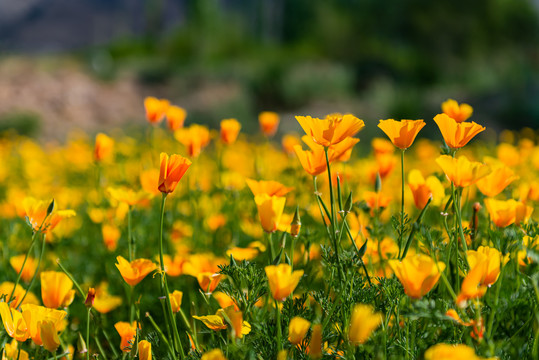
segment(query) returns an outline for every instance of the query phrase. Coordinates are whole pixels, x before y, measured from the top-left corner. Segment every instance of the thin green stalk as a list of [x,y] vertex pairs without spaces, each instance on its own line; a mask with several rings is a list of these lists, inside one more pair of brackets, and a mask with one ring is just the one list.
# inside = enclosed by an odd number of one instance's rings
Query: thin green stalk
[[45,249],[46,242],[45,235],[45,234],[40,232],[41,235],[42,233],[42,246],[35,272],[22,298],[19,303],[19,304],[18,308],[23,302],[29,292],[30,291],[39,271]]
[[461,196],[461,195],[458,190],[459,189],[455,189],[453,183],[452,185],[452,190],[454,198],[453,204],[454,206],[454,210],[457,216],[457,222],[459,234],[462,244],[464,252],[464,258],[468,267],[469,267],[469,265],[467,255],[467,248],[466,239],[464,235],[462,223],[461,208],[460,200]]
[[331,234],[327,223],[326,225],[325,216],[322,207],[321,199],[317,188],[317,183],[316,181],[317,177],[315,176],[313,176],[313,180],[315,196],[317,200],[317,202],[321,216],[323,223],[324,221],[324,226],[328,235],[328,238],[331,239]]
[[406,150],[402,150],[401,153],[401,215],[400,229],[399,236],[399,254],[401,253],[401,249],[403,245],[402,242],[403,242],[404,226],[404,181],[405,183],[404,174],[404,151]]
[[282,350],[282,335],[281,320],[281,316],[279,306],[279,304],[277,300],[275,300],[276,316],[277,337],[278,351]]
[[154,329],[159,335],[161,339],[165,344],[170,354],[173,359],[175,358],[174,350],[172,348],[170,344],[160,328],[159,327],[155,322],[152,316],[147,312],[146,315]]
[[339,245],[337,242],[336,232],[337,228],[337,221],[335,209],[335,202],[333,190],[332,179],[329,159],[328,152],[328,147],[324,147],[325,154],[329,185],[331,217],[330,216],[331,228],[331,239],[333,240],[333,244],[337,262],[339,278],[343,279],[342,269],[339,252]]
[[131,218],[131,207],[129,204],[128,208],[127,225],[127,229],[128,235],[127,233],[128,241],[128,254],[129,262],[133,261],[135,256],[134,255],[135,252],[133,239],[132,239]]
[[91,307],[88,307],[87,310],[87,324],[86,331],[87,329],[86,340],[86,345],[88,349],[86,352],[86,360],[89,360],[89,349],[90,331],[90,321]]
[[503,275],[505,267],[502,260],[501,265],[502,263],[499,277],[496,286],[495,298],[494,302],[489,318],[487,329],[487,338],[491,338],[491,337],[495,315],[498,307],[499,300],[500,290],[502,286]]
[[167,193],[163,193],[162,196],[161,208],[160,225],[159,245],[160,267],[161,279],[164,289],[164,294],[162,295],[166,297],[166,303],[167,311],[165,315],[169,317],[170,322],[172,329],[174,337],[174,346],[176,351],[180,353],[180,358],[182,359],[185,357],[181,343],[179,335],[174,316],[173,316],[169,294],[169,291],[166,276],[164,265],[163,248],[163,229],[164,219],[165,205]]
[[30,253],[35,243],[35,239],[37,232],[34,231],[32,235],[32,239],[31,244],[27,252],[23,261],[23,263],[19,272],[14,286],[10,295],[7,299],[7,302],[10,303],[14,298],[14,293],[19,283],[26,263]]

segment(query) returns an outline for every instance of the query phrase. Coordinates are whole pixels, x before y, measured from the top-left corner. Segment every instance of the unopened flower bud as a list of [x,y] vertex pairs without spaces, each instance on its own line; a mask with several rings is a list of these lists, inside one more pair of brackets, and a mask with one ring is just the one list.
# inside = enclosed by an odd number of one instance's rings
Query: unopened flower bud
[[291,236],[295,237],[295,238],[299,236],[300,231],[301,227],[301,221],[299,213],[299,207],[297,207],[292,221],[291,226],[290,232]]
[[85,300],[85,306],[89,308],[90,308],[93,306],[95,298],[95,295],[96,293],[94,288],[89,288],[86,299]]

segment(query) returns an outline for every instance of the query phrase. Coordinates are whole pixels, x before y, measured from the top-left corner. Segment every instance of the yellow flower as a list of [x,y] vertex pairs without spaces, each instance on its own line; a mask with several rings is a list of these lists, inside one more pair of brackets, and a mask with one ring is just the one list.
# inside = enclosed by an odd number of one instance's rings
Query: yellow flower
[[219,283],[223,275],[219,274],[210,272],[203,272],[196,275],[197,279],[200,286],[203,291],[210,294],[213,292]]
[[179,155],[174,154],[169,156],[169,155],[165,153],[160,153],[160,167],[158,185],[158,189],[163,193],[170,193],[174,191],[177,185],[186,172],[190,166],[192,164],[190,160]]
[[210,329],[215,331],[219,331],[227,328],[227,324],[225,320],[225,315],[231,321],[234,334],[234,336],[240,338],[244,335],[250,334],[251,328],[250,324],[243,320],[242,314],[240,311],[236,311],[233,306],[231,306],[224,309],[219,309],[215,315],[197,316],[193,316],[193,318],[201,321]]
[[130,206],[134,206],[142,203],[146,201],[150,198],[148,194],[144,191],[140,191],[136,192],[134,190],[123,187],[116,188],[108,187],[107,191],[112,199],[119,202],[124,203]]
[[499,227],[505,227],[514,223],[519,224],[523,221],[527,221],[533,212],[533,207],[524,204],[513,199],[505,200],[496,200],[488,197],[485,201],[485,205],[494,224]]
[[281,143],[283,148],[286,153],[290,155],[294,154],[294,147],[297,145],[301,145],[301,141],[297,135],[287,134],[282,137]]
[[237,138],[241,128],[241,124],[235,119],[223,119],[220,124],[220,132],[221,140],[226,144],[233,144]]
[[423,176],[419,170],[415,169],[409,172],[408,179],[408,184],[413,194],[415,206],[419,209],[423,209],[431,197],[434,205],[440,205],[445,195],[445,191],[443,186],[436,176],[430,176],[425,180]]
[[[31,304],[26,304],[21,306],[22,316],[26,324],[28,332],[34,343],[39,346],[43,345],[43,336],[47,338],[45,340],[52,348],[54,341],[53,329],[57,332],[61,331],[65,327],[63,320],[67,314],[65,311],[51,309]],[[43,333],[40,325],[46,321],[50,322],[54,327],[50,327],[46,329],[45,333]]]
[[424,354],[425,360],[479,360],[479,357],[476,356],[474,349],[466,345],[462,344],[449,344],[441,343],[430,347]]
[[287,264],[279,264],[278,266],[272,265],[265,267],[265,271],[268,278],[271,293],[274,299],[280,301],[284,301],[296,288],[304,272],[303,270],[296,270],[292,272],[292,268]]
[[175,131],[183,127],[185,119],[187,115],[187,114],[186,110],[180,107],[176,106],[171,106],[167,109],[166,113],[167,125],[170,130]]
[[264,194],[260,194],[255,196],[255,200],[258,210],[259,217],[262,227],[266,232],[270,233],[276,231],[280,222],[280,219],[284,210],[286,199],[285,197],[271,196]]
[[252,247],[245,248],[235,247],[230,249],[226,252],[227,256],[232,256],[235,260],[239,261],[246,260],[251,260],[255,258],[259,253],[259,250],[256,248],[250,248]]
[[278,113],[266,111],[260,113],[258,118],[260,127],[263,134],[267,136],[274,136],[277,131],[280,120]]
[[[15,288],[13,295],[12,301],[9,305],[13,308],[17,308],[23,304],[39,304],[37,297],[31,292],[26,293],[26,291],[19,283]],[[0,284],[0,297],[4,295],[7,297],[9,297],[13,290],[15,284],[11,282],[4,282]],[[26,296],[21,305],[21,300],[25,294]]]
[[470,162],[464,155],[457,158],[453,158],[447,155],[441,155],[436,160],[437,164],[441,167],[449,180],[457,187],[466,187],[475,183],[480,179],[489,174],[491,170],[488,166],[478,162]]
[[117,226],[109,224],[102,224],[102,234],[104,243],[106,247],[109,251],[113,251],[116,249],[118,240],[120,239],[121,235],[120,229]]
[[310,344],[309,345],[309,353],[310,357],[314,359],[318,359],[321,358],[322,354],[322,325],[320,324],[315,324],[317,325],[313,325],[313,327]]
[[415,254],[417,255],[407,257],[401,261],[395,260],[389,260],[389,264],[392,269],[404,288],[405,293],[412,298],[419,299],[429,292],[436,284],[441,274],[440,274],[445,268],[445,264],[442,262],[435,263],[429,256],[422,254]]
[[151,342],[150,344],[147,340],[143,340],[138,343],[138,349],[139,359],[142,360],[152,360]]
[[389,119],[387,120],[380,120],[378,127],[384,131],[394,145],[399,148],[403,150],[409,148],[412,144],[420,130],[427,124],[422,120],[406,120],[396,121],[393,119]]
[[187,148],[190,157],[198,157],[200,154],[202,149],[208,145],[210,141],[210,135],[209,131],[207,127],[195,124],[191,124],[188,128],[182,128],[174,132],[174,137]]
[[121,338],[121,342],[120,347],[123,352],[129,352],[131,351],[136,334],[137,330],[136,328],[136,324],[131,324],[127,322],[117,322],[114,326]]
[[22,269],[21,278],[26,282],[30,281],[34,274],[37,268],[37,264],[34,258],[29,256],[26,261],[24,268],[22,268],[23,263],[26,255],[22,254],[15,256],[11,257],[9,261],[14,270],[18,273],[20,273]]
[[254,196],[262,194],[266,194],[270,196],[277,196],[281,197],[285,195],[294,189],[293,187],[288,187],[276,181],[266,181],[262,180],[258,181],[251,179],[247,178],[245,180],[247,184]]
[[447,145],[454,150],[464,146],[474,137],[479,133],[485,130],[486,128],[474,122],[465,122],[459,123],[454,119],[445,114],[439,114],[434,117],[434,120],[437,124]]
[[8,306],[6,302],[0,302],[0,314],[4,327],[4,328],[8,335],[17,341],[22,342],[26,341],[30,336],[27,330],[27,326],[20,312],[13,309]]
[[94,154],[94,159],[99,162],[110,158],[113,152],[114,144],[114,140],[103,133],[99,133],[96,137],[95,143]]
[[150,260],[146,259],[137,259],[129,262],[124,258],[122,256],[118,256],[117,259],[118,263],[115,264],[124,280],[127,283],[132,286],[136,285],[145,278],[148,274],[156,269],[156,265]]
[[288,339],[293,345],[297,345],[301,343],[310,327],[311,322],[298,316],[296,316],[290,320],[289,327],[289,332]]
[[207,352],[202,355],[201,360],[227,360],[223,353],[220,349],[214,349],[212,350]]
[[477,186],[480,191],[486,196],[490,197],[494,197],[502,192],[509,184],[515,180],[519,179],[519,176],[516,175],[513,170],[508,167],[504,166],[500,166],[493,168],[491,173],[481,179],[477,181]]
[[25,350],[19,349],[18,348],[18,342],[14,338],[11,343],[7,343],[5,344],[3,360],[29,360],[29,356],[27,352]]
[[41,272],[41,290],[43,303],[46,307],[55,309],[61,307],[66,307],[70,305],[74,299],[75,291],[72,289],[73,283],[67,275],[61,272],[49,271]]
[[115,296],[108,293],[108,283],[102,283],[97,287],[96,291],[93,307],[99,312],[104,314],[109,312],[120,306],[122,303],[122,298],[118,296]]
[[75,211],[71,210],[57,210],[53,209],[51,213],[47,215],[47,211],[52,201],[43,201],[30,197],[26,197],[23,201],[23,206],[25,214],[34,231],[40,231],[45,233],[54,229],[62,219],[69,218],[76,215]]
[[365,343],[371,335],[374,330],[379,327],[382,321],[382,317],[380,313],[374,313],[374,308],[370,305],[360,304],[356,304],[353,309],[351,317],[350,326],[348,335],[351,342],[357,345]]
[[41,335],[42,344],[45,349],[54,354],[58,348],[60,344],[60,340],[57,331],[53,322],[51,321],[45,320],[39,323]]
[[312,118],[311,116],[296,116],[297,120],[308,136],[311,136],[314,142],[325,147],[328,147],[337,144],[346,138],[354,135],[364,127],[364,122],[361,120],[350,114],[343,115],[337,114],[327,115],[325,119]]
[[[327,167],[324,149],[322,148],[315,150],[310,150],[306,151],[299,145],[294,146],[294,150],[302,166],[306,172],[313,176],[318,175],[326,171],[326,167]],[[329,159],[329,152],[328,157]]]
[[176,290],[173,293],[169,294],[169,296],[171,304],[172,312],[175,313],[179,312],[181,308],[182,300],[183,296],[183,292]]
[[473,109],[470,105],[463,103],[459,105],[458,102],[452,99],[448,99],[448,100],[442,103],[442,112],[459,123],[467,120],[473,114]]
[[146,112],[146,117],[148,121],[152,124],[156,124],[162,121],[168,109],[170,104],[168,100],[162,99],[161,100],[154,97],[146,97],[144,100],[144,105]]

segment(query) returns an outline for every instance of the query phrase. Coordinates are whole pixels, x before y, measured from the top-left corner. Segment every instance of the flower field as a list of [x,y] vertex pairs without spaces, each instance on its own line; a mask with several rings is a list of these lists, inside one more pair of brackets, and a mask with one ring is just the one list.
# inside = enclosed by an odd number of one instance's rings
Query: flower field
[[[475,138],[490,125],[473,123],[473,107],[448,99],[433,120],[380,120],[373,142],[359,141],[363,127],[375,127],[350,114],[331,114],[321,119],[309,116],[295,117],[305,133],[276,136],[280,119],[275,112],[259,114],[260,132],[253,135],[243,134],[237,119],[224,119],[217,131],[191,122],[184,109],[152,96],[144,100],[147,130],[135,135],[114,131],[94,137],[75,133],[63,144],[39,144],[27,138],[0,139],[0,232],[2,239],[0,270],[0,343],[3,359],[230,359],[539,359],[539,233],[535,205],[539,199],[539,147],[535,131],[502,132],[499,143]],[[438,140],[427,140],[420,135],[423,127],[439,128]]]

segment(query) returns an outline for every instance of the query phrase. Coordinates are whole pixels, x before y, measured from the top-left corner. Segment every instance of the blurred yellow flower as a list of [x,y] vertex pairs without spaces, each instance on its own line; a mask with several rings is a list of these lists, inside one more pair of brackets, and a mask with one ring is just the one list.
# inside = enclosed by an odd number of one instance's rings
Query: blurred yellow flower
[[276,181],[268,181],[262,180],[258,181],[251,179],[247,178],[245,181],[250,189],[254,196],[262,194],[266,194],[270,196],[278,196],[282,197],[294,189],[293,187],[288,187]]
[[432,198],[433,205],[440,205],[445,195],[445,191],[443,186],[436,176],[430,176],[425,180],[423,176],[419,170],[413,168],[408,175],[408,184],[413,194],[415,206],[419,209],[423,209],[430,198]]
[[284,301],[296,288],[304,272],[303,270],[296,270],[292,272],[292,268],[287,264],[280,264],[276,266],[272,265],[265,267],[265,271],[268,278],[269,285],[272,296],[275,300]]
[[280,222],[280,219],[284,210],[286,199],[285,197],[274,196],[270,196],[266,194],[260,194],[255,196],[255,200],[258,210],[259,218],[263,229],[268,233],[276,231]]
[[26,255],[23,254],[11,257],[9,261],[13,269],[18,273],[20,273],[22,268],[21,278],[26,282],[29,282],[35,273],[37,268],[37,264],[34,258],[28,256],[25,264],[23,269],[22,267],[26,257]]
[[371,335],[373,331],[377,329],[382,324],[382,317],[380,313],[375,313],[374,308],[370,305],[360,304],[356,304],[353,309],[350,322],[350,326],[348,334],[350,341],[356,345],[365,343]]
[[456,158],[446,155],[441,155],[436,160],[437,164],[441,167],[449,180],[457,187],[466,187],[475,183],[480,179],[488,175],[491,171],[488,166],[478,162],[470,162],[464,155]]
[[95,143],[94,154],[94,160],[100,162],[110,158],[112,155],[114,147],[114,140],[103,133],[99,133],[96,137]]
[[279,115],[274,112],[265,111],[260,113],[258,117],[260,128],[263,134],[269,137],[274,135],[277,131],[280,120]]
[[237,138],[241,128],[241,124],[235,119],[223,119],[220,124],[220,131],[221,141],[226,144],[233,144]]
[[445,263],[438,261],[437,263],[432,260],[431,257],[423,254],[417,254],[412,256],[408,256],[401,261],[395,260],[389,260],[389,264],[392,269],[404,288],[405,293],[411,298],[418,299],[422,297],[430,291],[437,283],[442,271],[445,269]]
[[492,221],[497,227],[505,227],[514,223],[518,225],[522,222],[528,220],[533,212],[534,208],[523,203],[513,199],[505,200],[496,200],[488,197],[485,201],[485,205]]
[[146,118],[150,124],[156,124],[162,121],[170,105],[169,101],[164,99],[158,99],[154,97],[146,97],[144,100],[144,105],[146,113]]
[[181,128],[174,132],[174,137],[187,148],[188,153],[190,157],[198,157],[200,154],[202,149],[208,145],[210,141],[210,133],[207,127],[196,124],[192,124],[187,128]]
[[443,102],[441,106],[443,113],[453,119],[458,123],[465,121],[471,116],[473,112],[473,108],[469,105],[465,103],[458,104],[458,102],[452,99],[449,99]]
[[425,360],[479,360],[480,358],[476,356],[474,349],[466,345],[462,344],[449,344],[441,343],[432,346],[424,353]]
[[227,360],[223,353],[220,349],[214,349],[207,352],[202,355],[201,360]]
[[519,178],[511,168],[504,166],[498,166],[492,168],[492,172],[486,176],[481,179],[477,180],[477,186],[480,191],[486,196],[490,197],[494,197],[499,194],[511,183]]
[[166,111],[167,126],[170,130],[175,131],[183,127],[185,119],[187,115],[186,110],[178,106],[171,105]]
[[311,322],[301,317],[297,316],[290,320],[289,327],[289,332],[288,339],[292,345],[296,345],[300,344],[303,340],[305,336],[311,325]]
[[73,283],[67,275],[61,272],[49,271],[45,271],[41,273],[41,291],[43,303],[46,307],[55,309],[61,307],[66,307],[70,305],[74,299],[75,291],[73,288]]
[[120,349],[124,352],[130,352],[137,332],[136,325],[135,323],[131,324],[128,322],[117,322],[114,326],[121,338]]

